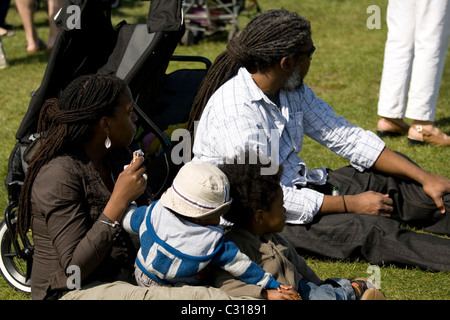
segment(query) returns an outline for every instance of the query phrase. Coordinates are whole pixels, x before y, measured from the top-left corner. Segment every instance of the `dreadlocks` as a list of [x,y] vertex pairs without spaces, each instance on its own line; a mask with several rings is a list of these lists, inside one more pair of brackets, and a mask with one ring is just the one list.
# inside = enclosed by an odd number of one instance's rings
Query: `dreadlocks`
[[188,129],[193,132],[194,121],[199,120],[205,106],[212,95],[218,88],[235,75],[236,75],[240,67],[245,67],[250,73],[263,72],[265,68],[278,62],[284,57],[295,56],[301,51],[301,46],[307,43],[311,36],[310,22],[295,13],[280,9],[282,10],[270,10],[260,14],[250,21],[240,34],[229,42],[226,50],[217,57],[200,86],[192,107],[189,119]]
[[20,197],[18,212],[17,232],[24,235],[30,227],[30,214],[31,208],[30,201],[33,182],[41,168],[58,155],[62,154],[73,145],[82,143],[91,137],[93,125],[103,116],[112,116],[119,98],[124,91],[127,85],[123,80],[113,76],[89,75],[79,77],[69,84],[58,99],[54,98],[47,100],[41,110],[38,125],[38,133],[43,137],[41,145],[32,158],[26,174]]

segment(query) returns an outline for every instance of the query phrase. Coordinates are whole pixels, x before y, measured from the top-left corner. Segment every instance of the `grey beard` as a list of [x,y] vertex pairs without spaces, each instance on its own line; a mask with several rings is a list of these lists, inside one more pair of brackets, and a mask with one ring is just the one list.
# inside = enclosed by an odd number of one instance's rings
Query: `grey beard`
[[303,83],[303,79],[301,75],[300,74],[300,68],[299,64],[297,64],[294,71],[286,80],[282,88],[282,90],[288,91],[292,91],[301,87]]

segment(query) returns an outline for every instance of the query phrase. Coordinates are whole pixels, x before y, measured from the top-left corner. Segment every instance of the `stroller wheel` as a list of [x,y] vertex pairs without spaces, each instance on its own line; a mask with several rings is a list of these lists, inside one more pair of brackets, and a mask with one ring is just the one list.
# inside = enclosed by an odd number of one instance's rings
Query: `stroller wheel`
[[[15,290],[30,294],[31,290],[31,281],[26,277],[27,273],[27,261],[21,257],[19,252],[16,251],[11,234],[9,231],[5,219],[0,224],[0,271],[6,282]],[[14,228],[16,224],[16,220],[14,217],[11,222]]]

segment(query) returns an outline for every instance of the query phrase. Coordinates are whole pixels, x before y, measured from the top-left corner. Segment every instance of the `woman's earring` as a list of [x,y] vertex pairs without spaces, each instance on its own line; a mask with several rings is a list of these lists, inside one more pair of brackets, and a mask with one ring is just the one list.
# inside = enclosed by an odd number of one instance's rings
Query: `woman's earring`
[[109,135],[107,135],[107,136],[104,143],[107,150],[108,149],[111,147],[111,141],[109,137]]

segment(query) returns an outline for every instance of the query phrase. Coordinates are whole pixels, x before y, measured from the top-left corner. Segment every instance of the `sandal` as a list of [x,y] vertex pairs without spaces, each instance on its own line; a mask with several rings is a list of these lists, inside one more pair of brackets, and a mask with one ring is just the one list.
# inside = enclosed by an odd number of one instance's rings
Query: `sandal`
[[422,140],[417,139],[412,137],[408,134],[408,141],[411,146],[418,145],[422,145],[429,144],[437,146],[442,147],[450,146],[450,136],[445,134],[437,128],[435,127],[431,131],[425,128],[421,125],[413,125],[411,128],[418,132],[418,133],[422,135]]
[[404,122],[403,119],[392,119],[392,120],[387,118],[381,117],[378,122],[377,128],[377,134],[381,137],[390,137],[399,136],[407,134],[407,133],[409,129],[409,125]]
[[375,289],[367,289],[362,296],[360,300],[386,300],[386,298],[383,293],[379,290]]
[[379,289],[380,289],[378,285],[374,283],[370,280],[366,278],[356,278],[349,280],[354,291],[357,300],[386,300],[386,299]]

